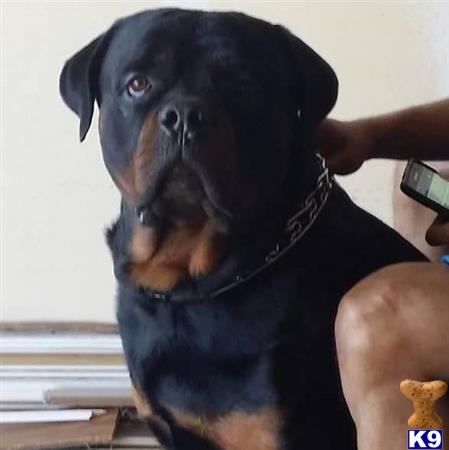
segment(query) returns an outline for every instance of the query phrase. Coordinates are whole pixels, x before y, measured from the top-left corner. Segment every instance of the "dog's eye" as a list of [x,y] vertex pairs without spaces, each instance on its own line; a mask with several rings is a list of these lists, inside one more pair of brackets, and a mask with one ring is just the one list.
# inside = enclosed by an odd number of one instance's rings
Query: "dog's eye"
[[134,97],[140,96],[144,93],[151,88],[151,84],[147,76],[141,75],[136,75],[128,82],[127,86],[127,90],[128,94]]

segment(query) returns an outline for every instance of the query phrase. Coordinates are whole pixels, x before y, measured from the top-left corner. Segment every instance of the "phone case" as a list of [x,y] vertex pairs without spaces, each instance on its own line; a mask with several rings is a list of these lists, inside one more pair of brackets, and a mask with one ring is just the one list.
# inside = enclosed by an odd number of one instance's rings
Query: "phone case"
[[425,196],[416,191],[407,185],[405,181],[411,168],[414,163],[421,165],[435,173],[437,173],[437,171],[431,167],[417,160],[409,160],[403,175],[402,180],[400,185],[401,191],[419,203],[435,211],[441,216],[445,218],[448,217],[449,219],[449,211],[443,206],[437,203]]

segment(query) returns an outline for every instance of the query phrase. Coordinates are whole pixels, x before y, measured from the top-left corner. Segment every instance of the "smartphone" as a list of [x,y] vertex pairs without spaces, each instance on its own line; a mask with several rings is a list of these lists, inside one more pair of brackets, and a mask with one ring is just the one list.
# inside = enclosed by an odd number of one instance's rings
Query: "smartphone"
[[414,160],[409,160],[404,172],[401,184],[401,189],[404,193],[425,206],[432,209],[444,217],[449,217],[449,182],[445,180],[432,168],[420,161]]

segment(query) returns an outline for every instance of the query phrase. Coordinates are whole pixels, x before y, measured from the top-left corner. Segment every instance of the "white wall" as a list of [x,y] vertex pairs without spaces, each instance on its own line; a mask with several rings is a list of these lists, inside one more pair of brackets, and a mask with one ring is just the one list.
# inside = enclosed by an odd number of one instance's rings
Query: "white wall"
[[[335,69],[340,79],[340,96],[333,117],[346,119],[379,113],[449,95],[449,2],[415,2],[259,2],[246,0],[241,2],[222,1],[146,2],[9,2],[3,4],[2,45],[2,191],[2,320],[86,320],[109,321],[114,319],[114,282],[110,258],[103,239],[103,229],[118,212],[119,198],[103,167],[95,125],[83,146],[77,142],[78,120],[63,104],[58,95],[58,76],[64,60],[109,26],[117,17],[150,7],[176,5],[214,9],[236,9],[287,26],[327,59]],[[391,218],[392,164],[383,162],[368,163],[361,171],[343,181],[358,202],[388,222]]]

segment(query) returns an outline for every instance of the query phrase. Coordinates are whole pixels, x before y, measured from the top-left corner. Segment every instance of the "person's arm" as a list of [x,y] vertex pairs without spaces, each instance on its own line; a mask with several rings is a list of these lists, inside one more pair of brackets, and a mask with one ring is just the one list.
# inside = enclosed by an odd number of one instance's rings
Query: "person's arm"
[[377,158],[407,159],[412,158],[430,160],[438,160],[449,159],[449,99],[412,108],[371,119],[367,119],[372,127],[374,143],[370,157]]
[[[375,158],[407,159],[411,158],[431,160],[443,159],[449,159],[449,99],[376,117],[351,121],[339,121],[332,119],[325,120],[318,129],[316,137],[317,149],[326,159],[326,163],[330,170],[338,174],[346,174],[354,172],[368,159]],[[449,245],[449,222],[438,217],[427,232],[426,239],[431,246]]]
[[352,173],[360,167],[365,160],[373,158],[406,159],[413,158],[430,160],[449,159],[449,99],[375,117],[351,121],[339,121],[331,119],[325,120],[318,129],[316,138],[318,151],[324,156],[330,169],[336,173],[343,174]]

